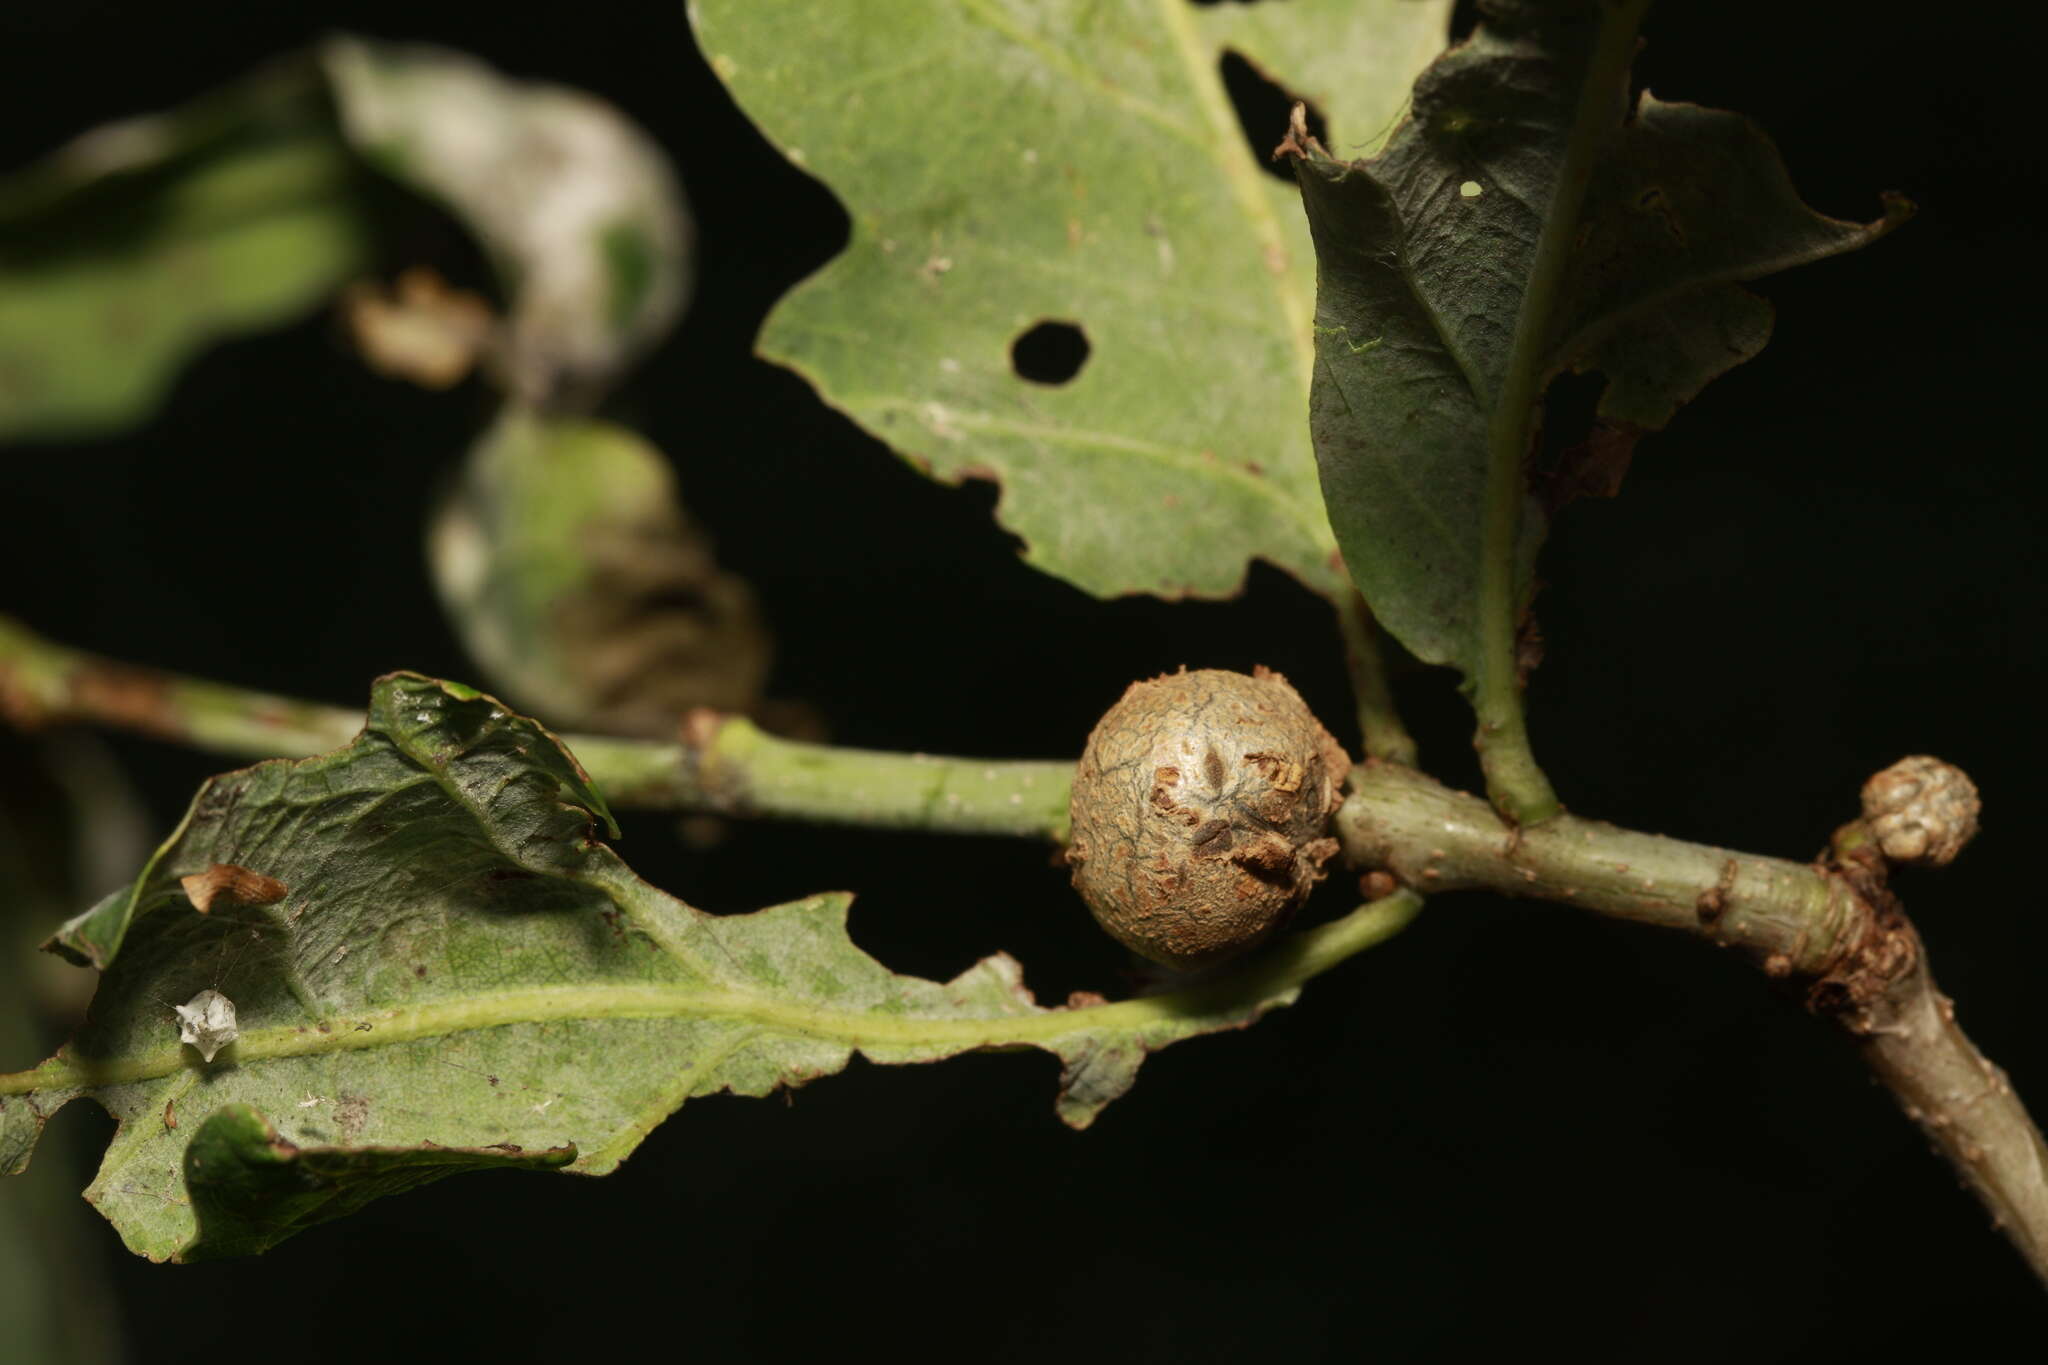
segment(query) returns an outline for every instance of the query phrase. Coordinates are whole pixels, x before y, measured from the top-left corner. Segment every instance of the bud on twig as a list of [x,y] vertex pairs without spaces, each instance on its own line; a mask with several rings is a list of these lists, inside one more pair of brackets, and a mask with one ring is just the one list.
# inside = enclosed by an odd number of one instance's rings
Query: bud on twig
[[1941,866],[1950,863],[1977,832],[1982,803],[1976,787],[1960,769],[1927,755],[1904,758],[1869,779],[1862,789],[1863,816],[1888,861]]

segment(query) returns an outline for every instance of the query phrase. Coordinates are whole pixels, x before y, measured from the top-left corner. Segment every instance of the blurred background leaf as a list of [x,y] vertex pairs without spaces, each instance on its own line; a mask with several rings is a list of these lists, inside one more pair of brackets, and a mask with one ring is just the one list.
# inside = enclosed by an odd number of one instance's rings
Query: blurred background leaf
[[768,673],[771,647],[752,593],[740,579],[719,569],[707,538],[683,510],[668,461],[632,431],[597,421],[546,418],[512,411],[482,437],[466,459],[457,485],[436,510],[429,532],[430,559],[438,592],[469,653],[510,700],[562,727],[671,738],[683,713],[695,705],[745,713],[756,709]]
[[381,170],[449,208],[484,247],[510,297],[504,342],[504,386],[526,403],[580,403],[599,397],[631,361],[672,326],[686,301],[692,231],[681,189],[660,146],[600,98],[561,86],[506,78],[476,59],[446,49],[339,37],[322,44],[320,60],[338,99],[342,130],[353,147]]
[[[449,389],[478,370],[504,394],[504,411],[472,448],[430,534],[435,578],[458,634],[491,683],[554,722],[633,734],[666,734],[690,705],[754,711],[769,664],[768,638],[746,584],[721,570],[676,497],[674,478],[661,454],[620,427],[561,422],[541,414],[592,406],[678,318],[688,295],[692,225],[663,148],[607,102],[564,86],[513,79],[451,49],[338,36],[170,112],[102,126],[0,183],[0,437],[78,438],[138,423],[160,403],[188,359],[225,335],[284,323],[338,292],[349,338],[371,369],[433,389]],[[429,263],[407,261],[388,289],[370,279],[377,252],[408,251],[392,213],[406,207],[382,176],[453,214],[488,260],[504,305],[445,282]]]
[[146,418],[193,355],[226,336],[276,326],[305,313],[371,267],[384,212],[371,166],[454,213],[485,251],[509,300],[504,328],[473,348],[491,354],[493,379],[527,403],[593,403],[678,317],[687,293],[691,227],[680,189],[660,147],[604,100],[555,85],[513,80],[458,52],[339,36],[174,110],[100,126],[0,183],[0,438],[77,438],[119,429]]
[[305,62],[287,62],[170,113],[123,121],[93,130],[0,184],[0,438],[86,436],[132,424],[149,415],[190,355],[227,335],[278,324],[311,309],[370,259],[358,211],[359,171],[335,136],[312,70]]

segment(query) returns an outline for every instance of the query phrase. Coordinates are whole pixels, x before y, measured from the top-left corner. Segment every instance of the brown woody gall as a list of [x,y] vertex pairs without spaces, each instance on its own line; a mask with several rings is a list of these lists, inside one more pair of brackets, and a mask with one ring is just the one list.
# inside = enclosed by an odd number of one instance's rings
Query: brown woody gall
[[1339,845],[1327,832],[1350,761],[1283,676],[1262,668],[1251,675],[1219,670],[1185,671],[1133,684],[1093,729],[1077,769],[1071,799],[1072,836],[1067,853],[1075,886],[1105,930],[1141,956],[1178,969],[1210,965],[1253,947],[1286,922],[1308,894]]

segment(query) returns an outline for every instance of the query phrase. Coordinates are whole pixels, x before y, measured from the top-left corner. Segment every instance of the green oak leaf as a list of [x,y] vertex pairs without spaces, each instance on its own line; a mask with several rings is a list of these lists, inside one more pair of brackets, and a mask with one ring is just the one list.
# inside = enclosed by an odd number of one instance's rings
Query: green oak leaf
[[147,417],[190,357],[226,336],[281,324],[310,310],[368,262],[365,229],[358,216],[359,172],[301,69],[287,65],[179,110],[98,128],[0,183],[0,439],[83,437],[118,429]]
[[668,461],[641,437],[606,422],[548,417],[516,410],[506,413],[469,452],[457,483],[433,515],[427,543],[436,587],[471,656],[511,700],[563,726],[668,739],[693,706],[745,714],[758,704],[769,667],[769,639],[746,583],[719,568],[706,535],[686,516]]
[[[1393,125],[1414,74],[1443,44],[1449,6],[1436,0],[1316,0],[1200,7],[1178,0],[910,0],[885,5],[823,6],[790,0],[693,0],[690,15],[708,60],[771,142],[840,195],[853,222],[846,252],[782,300],[762,331],[760,353],[803,374],[826,400],[936,479],[1000,481],[999,520],[1024,539],[1026,561],[1097,595],[1227,596],[1239,588],[1251,558],[1267,559],[1327,596],[1345,591],[1301,415],[1311,372],[1312,254],[1290,194],[1249,149],[1219,74],[1224,53],[1234,50],[1282,85],[1317,102],[1343,146],[1371,145]],[[1046,321],[1080,328],[1089,352],[1072,379],[1052,385],[1021,378],[1011,359],[1015,342]]]
[[[1488,660],[1508,661],[1515,613],[1526,605],[1545,516],[1532,497],[1515,497],[1489,527],[1489,476],[1503,472],[1516,494],[1533,434],[1532,409],[1556,374],[1574,368],[1606,375],[1600,415],[1626,434],[1602,458],[1622,461],[1634,432],[1658,428],[1717,375],[1757,352],[1769,336],[1770,309],[1735,283],[1868,244],[1907,216],[1901,200],[1868,226],[1827,219],[1803,205],[1768,138],[1742,116],[1627,94],[1630,33],[1602,28],[1600,6],[1541,3],[1496,6],[1483,27],[1419,78],[1410,114],[1375,158],[1340,160],[1306,137],[1294,141],[1295,166],[1318,257],[1317,359],[1310,418],[1325,497],[1346,564],[1379,620],[1418,656],[1477,676]],[[1483,600],[1490,561],[1512,559],[1511,601],[1489,621]],[[1582,205],[1562,190],[1576,173],[1586,185]]]
[[[202,788],[178,833],[155,851],[139,877],[61,927],[45,947],[83,966],[111,967],[136,921],[155,911],[189,911],[195,904],[183,880],[214,867],[240,867],[240,829],[217,818],[246,801],[269,806],[304,801],[303,787],[338,780],[318,765],[330,762],[354,784],[382,779],[398,784],[423,774],[452,787],[450,797],[484,803],[516,781],[537,798],[521,811],[529,823],[521,830],[504,832],[503,856],[527,874],[545,876],[578,850],[593,816],[615,837],[618,829],[604,800],[573,755],[538,724],[510,716],[498,702],[459,683],[437,682],[423,687],[390,680],[376,691],[366,731],[354,744],[325,758],[267,763],[211,781]],[[309,845],[294,845],[292,865],[312,855]],[[366,831],[380,838],[389,833],[379,822]],[[180,856],[193,865],[184,871],[172,870]],[[261,872],[283,881],[283,873]]]
[[[46,1118],[69,1099],[91,1095],[120,1124],[88,1195],[138,1254],[178,1260],[259,1248],[376,1195],[458,1168],[503,1161],[605,1174],[686,1099],[722,1091],[759,1096],[842,1070],[856,1051],[878,1064],[927,1062],[978,1049],[1040,1048],[1062,1060],[1059,1115],[1079,1128],[1131,1085],[1145,1054],[1184,1038],[1245,1025],[1295,998],[1302,981],[1403,925],[1417,902],[1399,896],[1283,942],[1235,972],[1158,996],[1049,1009],[1034,1003],[1015,961],[998,953],[943,983],[894,974],[853,945],[846,928],[849,896],[828,894],[740,916],[705,915],[636,878],[600,838],[605,808],[572,757],[542,728],[466,687],[397,674],[377,683],[363,734],[326,756],[267,762],[210,780],[129,891],[63,931],[61,945],[106,965],[85,1029],[40,1068],[0,1076],[0,1172],[23,1169]],[[233,1002],[236,1030],[209,1062],[180,1038],[172,1007],[214,990]]]

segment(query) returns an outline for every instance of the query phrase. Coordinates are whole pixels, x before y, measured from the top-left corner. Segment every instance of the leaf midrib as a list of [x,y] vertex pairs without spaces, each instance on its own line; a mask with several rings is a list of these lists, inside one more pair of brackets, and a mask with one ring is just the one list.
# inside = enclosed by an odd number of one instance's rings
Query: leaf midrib
[[[1153,997],[1073,1010],[1052,1010],[1033,1015],[936,1018],[838,1011],[780,1001],[750,993],[676,985],[599,982],[590,985],[523,988],[330,1018],[315,1026],[292,1025],[246,1030],[236,1042],[233,1058],[236,1065],[385,1047],[480,1029],[546,1022],[654,1019],[755,1023],[780,1033],[837,1041],[853,1046],[940,1046],[969,1048],[1043,1042],[1107,1028],[1131,1029],[1181,1018],[1184,1010],[1167,997]],[[31,1071],[0,1075],[0,1095],[76,1087],[104,1087],[161,1078],[191,1068],[181,1043],[129,1057],[99,1061],[62,1056]],[[1268,997],[1252,996],[1244,1004],[1263,1004]]]
[[[1288,1003],[1302,983],[1400,931],[1421,902],[1408,893],[1398,893],[1276,946],[1236,978],[1145,998],[1023,1015],[938,1018],[840,1011],[780,1002],[751,993],[668,984],[599,982],[578,986],[524,988],[338,1017],[319,1025],[249,1029],[234,1046],[236,1064],[377,1048],[484,1028],[560,1020],[646,1018],[718,1019],[756,1023],[785,1032],[841,1041],[851,1046],[938,1046],[964,1050],[1020,1044],[1048,1045],[1060,1038],[1184,1025],[1191,1014],[1253,1014]],[[29,1071],[0,1074],[0,1096],[92,1088],[151,1080],[190,1069],[181,1044],[130,1057],[94,1061],[61,1055]]]

